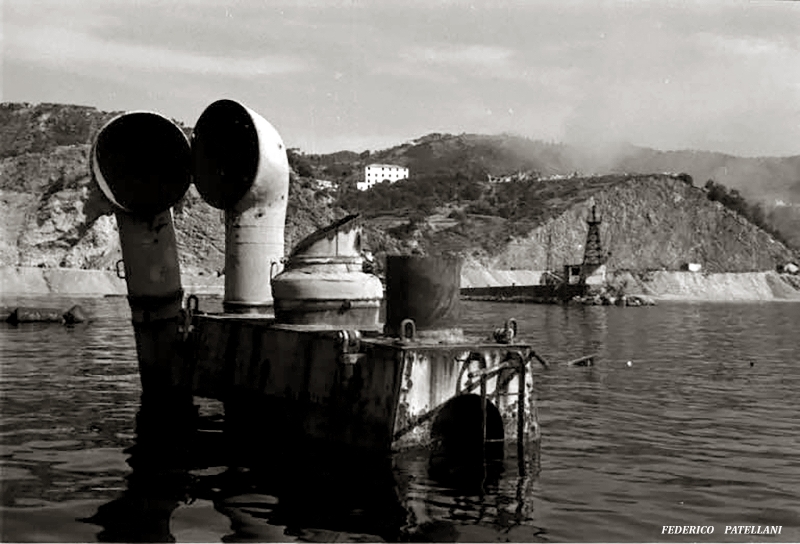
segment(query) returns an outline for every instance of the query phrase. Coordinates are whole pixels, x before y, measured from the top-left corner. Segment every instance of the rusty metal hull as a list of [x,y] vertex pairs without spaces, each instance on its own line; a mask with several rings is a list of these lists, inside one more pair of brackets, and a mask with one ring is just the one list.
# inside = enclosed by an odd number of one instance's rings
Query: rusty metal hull
[[196,319],[195,368],[192,386],[196,395],[219,399],[225,403],[226,419],[236,428],[249,427],[250,431],[286,445],[294,440],[319,441],[366,450],[388,450],[391,444],[391,423],[394,413],[400,370],[399,362],[384,355],[379,358],[381,364],[353,364],[342,351],[337,330],[277,324],[267,319],[233,319],[224,317],[200,316]]
[[[464,343],[456,345],[402,346],[403,367],[393,434],[394,447],[398,449],[419,446],[430,446],[435,440],[433,428],[447,417],[469,417],[469,399],[478,400],[481,394],[480,378],[474,375],[482,371],[496,372],[485,381],[483,393],[487,401],[489,418],[499,416],[498,425],[491,425],[485,438],[492,440],[516,440],[521,430],[524,441],[534,440],[538,435],[531,373],[518,374],[508,361],[520,360],[527,367],[532,352],[529,346],[479,343]],[[524,389],[522,418],[520,424],[519,393],[520,382]]]
[[[527,364],[531,351],[529,346],[465,342],[447,345],[412,341],[401,342],[394,338],[378,336],[361,338],[355,344],[342,341],[347,332],[328,327],[278,324],[267,318],[201,314],[195,316],[190,349],[194,362],[191,386],[194,394],[223,401],[229,426],[243,433],[265,437],[278,449],[289,449],[295,445],[312,443],[373,453],[387,453],[395,449],[432,445],[431,429],[457,398],[476,397],[481,393],[475,371],[501,366],[516,358]],[[501,370],[485,382],[485,394],[490,415],[497,414],[502,418],[502,428],[489,438],[516,437],[519,429],[518,375]],[[535,435],[530,373],[522,378],[524,384],[523,429],[528,440]]]

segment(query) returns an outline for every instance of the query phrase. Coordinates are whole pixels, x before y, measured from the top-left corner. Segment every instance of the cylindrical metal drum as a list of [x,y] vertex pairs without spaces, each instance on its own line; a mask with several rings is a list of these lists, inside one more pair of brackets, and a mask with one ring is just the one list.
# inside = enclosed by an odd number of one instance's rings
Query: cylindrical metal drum
[[461,258],[448,256],[432,257],[409,256],[387,256],[386,265],[386,310],[385,333],[390,336],[406,336],[405,332],[401,330],[401,323],[408,318],[414,321],[417,333],[424,337],[428,333],[436,333],[444,338],[462,335],[462,331],[457,326],[461,317],[460,292]]

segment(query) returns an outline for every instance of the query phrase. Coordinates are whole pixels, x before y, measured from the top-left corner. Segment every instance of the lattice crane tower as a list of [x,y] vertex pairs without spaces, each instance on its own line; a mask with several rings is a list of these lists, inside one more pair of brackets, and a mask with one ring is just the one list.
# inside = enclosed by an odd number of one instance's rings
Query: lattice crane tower
[[587,220],[588,230],[584,256],[583,265],[588,265],[595,266],[604,264],[606,259],[606,255],[603,251],[600,236],[599,226],[602,221],[596,217],[596,206],[592,204],[591,218]]

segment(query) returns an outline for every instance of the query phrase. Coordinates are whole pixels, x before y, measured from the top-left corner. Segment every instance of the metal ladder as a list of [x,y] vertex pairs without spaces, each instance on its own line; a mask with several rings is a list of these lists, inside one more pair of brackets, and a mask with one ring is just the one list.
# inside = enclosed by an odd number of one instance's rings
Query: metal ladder
[[[482,361],[484,367],[466,374],[470,380],[461,394],[470,393],[477,385],[480,389],[481,409],[481,425],[484,454],[487,443],[496,442],[503,442],[505,438],[497,439],[487,439],[486,435],[487,423],[487,381],[505,371],[512,370],[511,376],[505,382],[505,386],[517,376],[519,385],[516,394],[501,390],[501,385],[498,380],[495,393],[496,397],[517,395],[517,447],[518,467],[521,475],[525,474],[525,442],[524,438],[525,432],[525,387],[527,367],[531,360],[538,357],[532,350],[527,360],[521,353],[509,351],[504,361],[495,367],[487,368],[483,359],[479,354],[470,354],[466,361],[473,360],[475,355]],[[473,382],[477,378],[477,383]]]

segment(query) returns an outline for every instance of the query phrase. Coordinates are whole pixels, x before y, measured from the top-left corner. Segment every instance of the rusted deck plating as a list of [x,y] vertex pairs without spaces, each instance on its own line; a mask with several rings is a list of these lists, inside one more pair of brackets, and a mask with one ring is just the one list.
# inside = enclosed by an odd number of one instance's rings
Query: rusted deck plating
[[468,407],[480,401],[479,420],[470,422],[480,430],[486,442],[516,439],[520,448],[539,437],[529,364],[536,355],[527,344],[482,343],[472,338],[459,343],[441,343],[430,340],[386,337],[367,332],[336,330],[320,326],[278,324],[268,318],[199,314],[193,316],[194,329],[190,342],[193,361],[192,390],[195,395],[222,400],[231,414],[240,413],[236,406],[250,399],[262,399],[279,417],[259,418],[251,424],[277,436],[337,443],[377,452],[431,445],[433,429],[469,412]]

